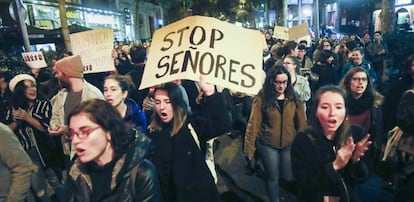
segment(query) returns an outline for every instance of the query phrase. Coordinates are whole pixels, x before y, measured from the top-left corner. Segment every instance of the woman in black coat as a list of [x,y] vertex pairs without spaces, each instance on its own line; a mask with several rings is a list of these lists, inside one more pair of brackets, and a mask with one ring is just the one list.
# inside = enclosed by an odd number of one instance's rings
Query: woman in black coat
[[313,123],[306,129],[298,133],[292,145],[292,165],[294,174],[298,182],[298,201],[316,202],[325,201],[358,201],[352,190],[355,183],[363,182],[368,176],[368,170],[364,164],[360,159],[364,154],[368,147],[372,142],[368,141],[369,135],[365,135],[361,128],[355,127],[351,127],[349,123],[346,119],[346,110],[345,93],[338,86],[328,85],[319,89],[314,96],[314,116]]
[[201,113],[192,111],[191,117],[188,113],[186,105],[181,94],[179,87],[173,83],[167,83],[155,88],[154,92],[155,108],[155,112],[149,126],[149,131],[148,135],[155,146],[154,151],[149,157],[157,169],[164,200],[169,201],[189,202],[200,201],[220,201],[219,193],[205,161],[204,153],[201,151],[205,149],[204,143],[216,136],[231,131],[231,126],[230,119],[225,107],[223,99],[220,94],[216,93],[214,85],[208,85],[201,80],[200,87],[204,94],[200,104]]

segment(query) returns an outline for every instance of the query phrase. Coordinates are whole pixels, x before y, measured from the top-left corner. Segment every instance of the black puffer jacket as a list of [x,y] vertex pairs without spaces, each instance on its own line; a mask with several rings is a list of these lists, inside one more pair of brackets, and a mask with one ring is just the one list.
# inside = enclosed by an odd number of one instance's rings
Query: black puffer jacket
[[[158,202],[162,200],[159,184],[155,168],[152,163],[144,158],[147,154],[150,144],[150,140],[144,135],[137,136],[134,143],[130,146],[129,150],[116,161],[112,173],[110,193],[102,193],[98,201],[116,201],[129,202],[133,201],[146,202]],[[92,183],[91,178],[87,171],[87,166],[83,164],[77,158],[70,170],[68,180],[66,184],[67,197],[68,201],[91,201],[91,195]],[[135,176],[135,180],[131,180],[133,176]]]

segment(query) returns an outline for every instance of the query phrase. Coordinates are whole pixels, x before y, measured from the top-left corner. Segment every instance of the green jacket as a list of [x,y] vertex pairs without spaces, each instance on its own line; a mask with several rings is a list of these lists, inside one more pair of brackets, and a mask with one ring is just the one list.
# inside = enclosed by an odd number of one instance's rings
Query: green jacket
[[265,145],[275,148],[283,148],[291,145],[298,130],[302,129],[306,127],[306,121],[303,103],[298,98],[296,102],[293,100],[285,100],[283,113],[281,113],[280,106],[276,103],[276,108],[270,108],[264,111],[263,106],[263,98],[261,93],[254,98],[250,116],[245,136],[244,151],[247,157],[251,159],[255,151],[255,142],[257,137]]

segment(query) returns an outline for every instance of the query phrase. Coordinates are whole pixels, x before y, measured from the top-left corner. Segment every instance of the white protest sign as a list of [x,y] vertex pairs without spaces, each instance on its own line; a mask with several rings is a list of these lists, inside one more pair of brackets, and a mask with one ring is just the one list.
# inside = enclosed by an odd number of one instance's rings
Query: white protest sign
[[154,34],[143,77],[140,88],[141,89],[168,82],[177,79],[187,79],[198,81],[201,74],[205,76],[206,81],[227,88],[250,94],[256,94],[261,89],[262,85],[263,74],[262,67],[263,63],[262,58],[264,35],[258,31],[239,27],[232,24],[218,20],[214,18],[201,16],[190,16],[156,31]]
[[38,52],[23,52],[22,55],[23,59],[27,65],[31,68],[38,68],[36,69],[47,67],[47,65],[44,57],[42,52],[40,51]]
[[308,23],[306,22],[299,25],[293,27],[289,29],[289,28],[279,26],[275,26],[273,34],[274,37],[278,39],[289,40],[296,40],[296,41],[308,35],[309,35],[308,30]]
[[114,65],[114,61],[111,55],[112,54],[114,34],[112,29],[102,28],[104,29],[98,29],[76,33],[70,35],[71,44],[73,53],[81,56],[82,62],[85,68],[83,73],[91,73],[104,72],[111,71],[115,69]]

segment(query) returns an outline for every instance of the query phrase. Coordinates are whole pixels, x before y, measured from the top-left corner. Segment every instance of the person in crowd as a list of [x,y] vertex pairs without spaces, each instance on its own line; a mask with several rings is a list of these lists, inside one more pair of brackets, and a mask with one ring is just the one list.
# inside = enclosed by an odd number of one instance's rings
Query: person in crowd
[[[84,80],[83,75],[84,66],[83,66],[80,55],[73,55],[58,60],[52,70],[54,72],[54,76],[57,80],[61,88],[53,98],[52,115],[48,131],[52,135],[64,135],[69,132],[67,127],[68,123],[66,122],[68,114],[72,111],[75,106],[86,100],[95,98],[104,99],[102,92],[98,88]],[[71,149],[69,142],[62,137],[64,154],[71,159],[75,156],[75,150]],[[70,163],[66,161],[66,166],[68,167]]]
[[273,45],[270,50],[270,56],[264,63],[263,70],[266,72],[270,71],[270,70],[274,65],[276,62],[276,61],[280,60],[283,56],[283,51],[281,46]]
[[[303,73],[302,69],[305,70],[310,71],[313,65],[312,59],[307,56],[307,47],[303,45],[299,45],[298,47],[297,54],[297,58],[300,62],[301,73],[302,71]],[[303,76],[302,72],[301,75]]]
[[336,68],[336,74],[338,75],[342,74],[344,67],[349,61],[349,60],[352,56],[352,52],[348,49],[347,44],[345,39],[341,39],[338,45],[335,49],[335,53],[336,53],[338,57],[337,56],[338,61],[337,62],[338,66]]
[[[129,53],[129,49],[128,46],[124,46],[116,49],[115,59],[115,66],[118,73],[124,75],[131,71],[132,69],[132,64]],[[127,48],[124,48],[125,47]]]
[[315,74],[318,75],[318,80],[314,83],[312,91],[314,92],[321,87],[328,84],[336,84],[335,75],[334,59],[333,52],[328,50],[324,50],[319,53],[319,58],[314,65],[311,71]]
[[203,96],[200,102],[202,111],[195,113],[194,109],[190,115],[187,111],[187,107],[180,90],[177,84],[171,82],[155,87],[154,91],[155,111],[153,118],[150,122],[148,127],[149,131],[148,135],[152,140],[155,147],[153,153],[149,156],[157,169],[164,201],[219,201],[220,197],[212,175],[205,160],[205,154],[202,150],[206,150],[206,142],[211,139],[217,136],[231,131],[231,122],[225,106],[223,98],[219,93],[215,92],[215,86],[205,82],[203,77],[201,77],[200,86]]
[[338,39],[336,33],[330,33],[329,37],[329,41],[332,45],[334,48],[338,43]]
[[276,44],[276,39],[270,34],[272,33],[266,32],[265,35],[265,39],[267,47],[267,49],[265,53],[264,52],[264,56],[268,55],[272,47]]
[[402,93],[402,95],[397,109],[396,120],[396,124],[403,132],[402,136],[400,140],[400,144],[410,148],[404,150],[412,152],[405,152],[405,155],[402,155],[402,162],[401,166],[395,174],[398,178],[394,201],[414,201],[414,194],[412,188],[414,185],[414,151],[413,147],[414,143],[414,94],[414,87]]
[[292,172],[290,155],[291,145],[297,131],[305,127],[306,125],[304,106],[300,98],[295,93],[291,80],[291,76],[288,70],[283,66],[275,66],[267,75],[261,91],[254,98],[245,136],[244,151],[247,158],[251,160],[253,158],[255,150],[257,150],[258,156],[264,166],[266,188],[270,202],[279,201],[279,175],[289,184],[294,180]]
[[370,134],[369,140],[373,142],[373,144],[365,154],[363,160],[366,164],[370,172],[370,176],[367,182],[357,186],[360,198],[363,201],[378,201],[385,198],[383,194],[383,188],[381,183],[376,183],[382,179],[377,175],[376,170],[380,157],[382,144],[383,146],[386,141],[386,136],[384,135],[383,124],[382,109],[383,97],[374,87],[368,73],[364,68],[357,67],[348,71],[339,85],[346,92],[348,104],[348,119],[351,124],[361,127]]
[[363,47],[366,52],[366,49],[369,45],[371,42],[371,37],[369,33],[365,33],[364,35],[363,33],[362,41]]
[[374,68],[371,62],[365,59],[364,57],[364,55],[365,57],[363,48],[359,47],[352,49],[352,57],[350,61],[345,65],[338,79],[340,79],[341,80],[346,73],[351,69],[356,67],[360,67],[366,70],[369,74],[369,75],[373,82],[374,86],[378,85],[377,84],[377,76]]
[[319,60],[319,56],[320,54],[323,50],[327,50],[332,51],[332,45],[329,41],[328,39],[321,39],[320,42],[316,48],[316,49],[313,54],[312,59],[315,62]]
[[7,125],[0,123],[0,180],[0,201],[11,202],[21,202],[25,201],[27,194],[30,190],[32,173],[34,169],[33,164],[30,158],[24,150],[16,136]]
[[377,30],[374,34],[374,40],[368,45],[366,49],[366,53],[370,62],[372,62],[373,67],[376,73],[377,79],[377,89],[381,91],[382,89],[382,78],[384,70],[384,60],[387,53],[387,47],[382,38],[382,32],[378,31]]
[[130,89],[136,88],[135,87],[129,76],[126,76],[118,74],[114,74],[105,78],[104,85],[104,94],[105,100],[117,109],[124,121],[125,121],[132,127],[146,134],[147,128],[147,119],[144,112],[139,105],[137,105],[135,101],[129,98],[128,99]]
[[283,43],[283,47],[285,50],[285,56],[295,56],[295,57],[297,56],[297,52],[296,49],[298,45],[299,44],[295,41],[285,41],[284,45]]
[[8,102],[11,93],[8,87],[8,85],[10,81],[12,78],[11,72],[9,71],[1,71],[0,74],[0,115],[4,116],[5,111],[7,104],[8,106]]
[[[58,164],[59,156],[59,152],[55,151],[55,143],[51,136],[46,132],[50,121],[52,104],[48,101],[38,99],[36,81],[30,74],[20,74],[12,78],[9,83],[9,88],[12,93],[9,105],[6,111],[6,116],[1,118],[3,123],[7,125],[14,131],[23,147],[36,167],[33,173],[31,181],[32,188],[39,201],[50,201],[50,199],[47,191],[46,172],[53,174],[54,172],[51,167],[52,164]],[[62,188],[55,173],[54,176],[54,188]]]
[[355,194],[353,185],[362,182],[367,179],[369,174],[368,170],[360,159],[368,148],[371,143],[367,134],[359,127],[352,127],[347,120],[346,95],[344,91],[337,86],[331,85],[326,85],[318,90],[314,96],[313,107],[314,111],[311,125],[306,129],[297,133],[292,146],[292,160],[293,172],[298,182],[298,192],[297,197],[298,201],[305,201],[309,202],[318,201],[358,201],[357,195]]
[[414,87],[414,53],[405,59],[402,67],[400,76],[396,79],[392,81],[388,91],[385,97],[383,108],[384,122],[385,126],[385,131],[391,130],[396,124],[396,113],[398,104],[403,93],[410,88]]
[[299,99],[303,102],[304,106],[305,114],[306,112],[306,103],[311,97],[311,91],[310,86],[308,80],[304,77],[298,74],[300,71],[300,63],[298,59],[296,57],[292,56],[288,56],[284,58],[284,60],[283,64],[289,72],[291,77],[291,83],[293,87],[295,92],[298,96]]
[[127,73],[131,78],[136,88],[131,90],[129,93],[129,97],[134,100],[140,106],[142,106],[143,102],[143,101],[148,94],[149,89],[148,88],[140,90],[138,90],[141,84],[142,79],[144,79],[143,76],[146,61],[147,57],[147,52],[149,48],[150,47],[138,46],[135,45],[131,47],[129,51],[130,51],[131,61],[133,64],[132,70]]
[[70,139],[78,157],[70,169],[66,183],[67,189],[66,201],[142,201],[161,202],[162,198],[155,167],[150,161],[145,159],[149,151],[150,144],[150,140],[143,135],[138,135],[139,131],[129,126],[122,118],[119,112],[110,104],[105,101],[98,99],[90,99],[75,107],[72,112],[68,115],[69,131],[68,139]]
[[[387,166],[391,166],[391,170],[387,170],[386,177],[390,177],[394,189],[393,192],[395,196],[392,201],[414,201],[414,194],[412,188],[414,184],[414,134],[414,87],[413,87],[402,94],[397,107],[395,118],[395,126],[390,133],[390,138],[394,138],[393,146],[396,150],[386,154],[389,156],[392,152],[394,157],[390,161],[390,157],[383,163],[387,163]],[[387,141],[387,148],[389,145]],[[397,137],[394,136],[398,133]]]
[[347,42],[347,46],[351,49],[349,50],[353,50],[355,48],[362,46],[362,44],[360,42],[358,35],[354,33],[350,33],[352,34],[349,34],[349,38]]

